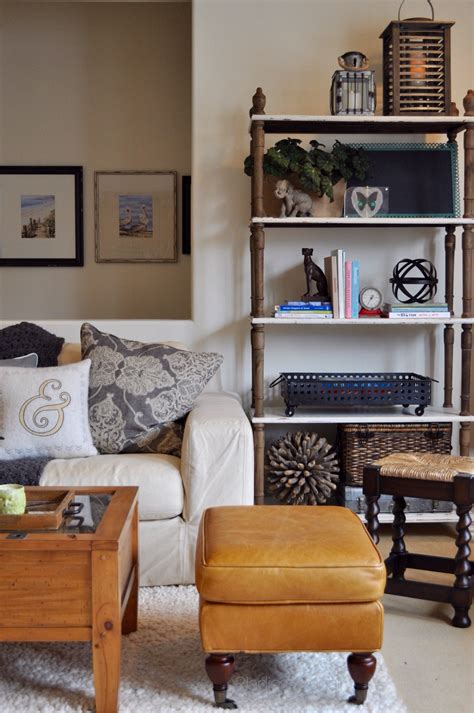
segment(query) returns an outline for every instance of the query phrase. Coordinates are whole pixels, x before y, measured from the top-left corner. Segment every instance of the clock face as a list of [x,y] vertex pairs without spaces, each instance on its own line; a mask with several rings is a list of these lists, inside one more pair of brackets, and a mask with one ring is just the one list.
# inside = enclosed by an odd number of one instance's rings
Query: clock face
[[367,310],[375,310],[380,309],[383,300],[383,296],[381,291],[377,288],[368,286],[362,289],[359,296],[359,299],[361,307]]

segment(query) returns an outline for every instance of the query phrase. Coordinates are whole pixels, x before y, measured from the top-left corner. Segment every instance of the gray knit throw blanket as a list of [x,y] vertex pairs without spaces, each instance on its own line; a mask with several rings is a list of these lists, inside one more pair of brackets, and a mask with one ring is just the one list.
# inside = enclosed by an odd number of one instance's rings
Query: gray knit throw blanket
[[12,483],[27,486],[34,486],[39,485],[40,478],[46,465],[52,459],[48,458],[20,458],[22,459],[6,460],[0,461],[0,484],[8,484]]

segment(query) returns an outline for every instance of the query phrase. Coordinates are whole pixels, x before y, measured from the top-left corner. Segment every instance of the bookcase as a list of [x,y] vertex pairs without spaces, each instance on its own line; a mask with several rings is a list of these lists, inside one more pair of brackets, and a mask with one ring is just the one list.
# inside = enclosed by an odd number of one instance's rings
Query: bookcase
[[[474,420],[471,410],[471,363],[473,311],[474,182],[474,91],[470,90],[464,100],[465,116],[350,116],[313,116],[265,115],[266,98],[259,87],[252,99],[250,131],[250,153],[253,160],[253,173],[251,181],[251,347],[252,369],[252,420],[255,454],[255,502],[264,503],[265,427],[269,425],[284,427],[289,424],[309,425],[347,423],[373,423],[448,422],[459,425],[459,448],[461,455],[469,455],[471,425]],[[284,416],[284,405],[276,408],[265,404],[265,330],[291,326],[296,330],[304,326],[306,330],[327,330],[326,338],[330,339],[330,329],[340,326],[350,331],[347,336],[351,338],[360,325],[372,325],[374,329],[389,330],[394,327],[394,320],[375,318],[353,319],[275,319],[264,302],[265,270],[265,234],[283,227],[297,230],[301,227],[314,229],[316,241],[318,228],[335,228],[347,230],[361,226],[371,229],[381,226],[399,231],[405,227],[438,228],[435,240],[444,235],[445,273],[444,293],[450,316],[445,320],[422,318],[396,321],[398,327],[443,329],[444,361],[443,408],[428,407],[422,417],[414,415],[413,410],[397,407],[380,409],[310,410],[299,409],[293,417]],[[462,135],[464,155],[464,214],[462,218],[396,218],[388,217],[364,218],[304,217],[278,218],[266,216],[264,204],[264,180],[263,161],[266,135],[310,135],[317,138],[323,134],[344,137],[355,135],[429,135],[446,136],[449,142],[455,142]],[[457,233],[462,231],[462,283],[455,286],[462,291],[462,313],[454,315],[454,265]],[[461,394],[453,395],[453,369],[461,367]],[[460,350],[456,344],[455,360],[455,325],[460,325]],[[282,372],[288,365],[282,364]]]

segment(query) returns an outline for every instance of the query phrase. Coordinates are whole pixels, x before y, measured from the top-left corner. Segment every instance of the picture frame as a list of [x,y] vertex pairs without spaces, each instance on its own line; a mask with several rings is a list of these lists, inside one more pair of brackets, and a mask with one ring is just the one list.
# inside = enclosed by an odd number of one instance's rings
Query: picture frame
[[79,166],[0,166],[0,229],[2,238],[0,245],[0,266],[10,267],[79,267],[84,265],[83,238],[83,168]]
[[191,175],[183,175],[182,178],[182,255],[191,255]]
[[390,206],[386,217],[401,218],[456,218],[461,216],[459,185],[459,172],[457,146],[455,142],[433,143],[389,143],[349,144],[349,146],[366,151],[369,162],[369,170],[363,182],[352,177],[348,182],[347,187],[383,186],[388,187],[390,194]]
[[177,171],[156,171],[152,170],[126,171],[96,171],[94,175],[95,258],[96,262],[128,263],[177,262]]

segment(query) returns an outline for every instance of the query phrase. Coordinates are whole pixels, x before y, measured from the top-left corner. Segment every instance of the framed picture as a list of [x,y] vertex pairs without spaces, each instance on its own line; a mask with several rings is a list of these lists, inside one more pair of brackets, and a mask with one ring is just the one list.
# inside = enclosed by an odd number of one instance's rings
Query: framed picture
[[83,167],[71,166],[51,166],[47,167],[25,166],[0,166],[0,266],[83,266]]
[[173,171],[103,171],[95,173],[95,224],[96,262],[177,262],[176,198],[177,174]]
[[191,176],[185,174],[182,178],[182,253],[186,255],[191,255]]
[[453,142],[446,143],[413,143],[349,144],[368,151],[369,168],[368,173],[363,182],[353,178],[348,181],[348,188],[372,186],[385,187],[389,189],[389,210],[386,217],[438,217],[455,218],[461,216],[459,189],[459,174],[457,152],[457,145]]

